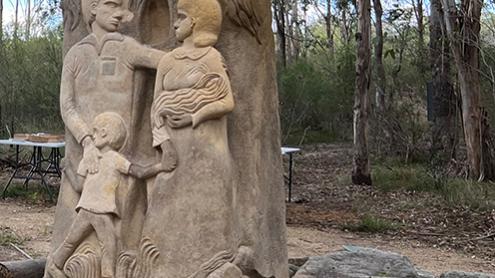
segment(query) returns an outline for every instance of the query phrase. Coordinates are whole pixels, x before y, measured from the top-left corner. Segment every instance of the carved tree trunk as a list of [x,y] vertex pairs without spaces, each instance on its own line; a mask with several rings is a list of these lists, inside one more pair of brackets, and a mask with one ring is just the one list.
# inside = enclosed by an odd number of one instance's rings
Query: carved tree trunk
[[383,49],[384,41],[383,34],[382,19],[383,11],[380,0],[373,0],[374,5],[375,17],[376,22],[375,25],[376,38],[375,55],[375,59],[377,75],[376,90],[376,102],[377,110],[382,112],[385,108],[386,82],[385,69],[383,63]]
[[457,107],[454,94],[453,86],[450,80],[450,72],[449,47],[447,38],[445,34],[445,28],[443,18],[443,13],[440,0],[432,0],[430,6],[430,62],[432,74],[432,79],[430,88],[432,95],[432,119],[433,123],[432,132],[432,145],[431,154],[433,158],[441,164],[447,163],[455,156],[456,136],[455,137],[456,129],[455,122],[457,115]]
[[[250,277],[271,277],[288,278],[285,220],[285,208],[284,183],[280,150],[280,126],[278,112],[278,99],[276,83],[275,45],[271,25],[271,0],[221,0],[224,16],[222,31],[216,47],[224,57],[229,73],[236,106],[232,114],[228,115],[228,135],[234,173],[234,189],[236,193],[236,210],[238,227],[239,244],[246,246],[253,250],[254,260],[249,267],[252,272],[244,274]],[[122,28],[121,33],[131,36],[144,43],[166,48],[175,44],[175,38],[169,36],[173,31],[170,24],[176,16],[175,8],[177,0],[162,1],[156,0],[131,0],[129,4],[135,14],[134,20]],[[138,160],[144,156],[155,155],[148,152],[151,148],[151,131],[149,126],[150,108],[153,95],[154,73],[145,70],[140,76],[136,76],[141,98],[146,98],[140,102],[149,105],[136,110],[136,116],[132,128],[139,138],[133,138],[129,144],[135,148],[127,150],[128,158]],[[57,247],[63,240],[75,216],[74,209],[80,197],[73,190],[65,177],[63,177],[57,208],[52,246]],[[89,33],[81,17],[81,2],[77,0],[63,0],[62,5],[64,13],[64,53]],[[138,244],[142,230],[151,229],[155,227],[138,226],[132,217],[126,221],[122,220],[122,239],[125,248],[135,248]],[[129,201],[131,207],[125,211],[135,211],[140,215],[144,215],[143,206],[146,207],[146,201],[138,191]],[[71,150],[67,146],[65,160],[68,164],[81,158],[81,148],[74,142],[67,142],[72,144]],[[281,33],[284,40],[280,45],[284,51],[286,43],[285,39],[284,5],[281,10],[275,10],[283,26]],[[146,190],[146,184],[139,184],[131,190]],[[163,230],[163,224],[157,219],[150,222],[150,226],[158,223]],[[80,0],[87,4],[90,0]]]
[[479,43],[481,10],[484,2],[477,0],[462,0],[459,11],[454,0],[442,0],[445,24],[455,62],[457,67],[462,101],[462,115],[464,127],[464,134],[466,146],[470,177],[474,179],[485,179],[483,167],[492,167],[492,161],[482,161],[482,152],[480,123],[481,119],[480,115],[481,111],[480,102],[480,82]]
[[371,30],[370,0],[358,0],[358,31],[356,35],[357,45],[356,76],[356,86],[354,108],[354,152],[352,180],[354,184],[361,184],[372,185],[370,165],[368,154],[368,117],[370,109],[369,94],[371,69],[370,65],[371,55],[371,44],[370,40]]

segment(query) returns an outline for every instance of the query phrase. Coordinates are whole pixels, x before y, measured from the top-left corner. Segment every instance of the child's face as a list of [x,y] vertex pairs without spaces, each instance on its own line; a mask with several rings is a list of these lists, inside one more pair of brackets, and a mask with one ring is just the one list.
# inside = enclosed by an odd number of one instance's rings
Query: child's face
[[103,128],[94,126],[93,131],[94,143],[97,148],[101,148],[109,144],[107,137],[106,130],[107,129]]

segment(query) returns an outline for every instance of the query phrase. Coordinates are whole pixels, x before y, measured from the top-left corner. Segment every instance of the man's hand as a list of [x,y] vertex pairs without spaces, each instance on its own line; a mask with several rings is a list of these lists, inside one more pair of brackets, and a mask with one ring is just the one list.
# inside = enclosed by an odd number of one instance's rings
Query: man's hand
[[95,147],[92,139],[88,136],[83,140],[82,145],[84,149],[83,158],[87,164],[89,174],[94,174],[98,172],[99,170],[99,159],[101,158],[101,154],[99,150]]
[[169,126],[175,129],[177,129],[182,128],[187,126],[192,125],[192,115],[190,114],[184,114],[180,115],[173,115],[168,117],[167,119]]

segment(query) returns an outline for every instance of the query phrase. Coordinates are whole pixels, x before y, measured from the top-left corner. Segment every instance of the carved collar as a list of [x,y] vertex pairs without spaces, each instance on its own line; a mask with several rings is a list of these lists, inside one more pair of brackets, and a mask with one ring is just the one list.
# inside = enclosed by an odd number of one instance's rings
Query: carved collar
[[212,47],[197,48],[190,50],[186,50],[182,47],[180,47],[172,51],[173,57],[179,60],[187,59],[194,60],[198,60],[205,56],[207,54],[208,54]]
[[117,32],[112,32],[114,33],[108,33],[103,36],[100,43],[98,41],[95,35],[92,33],[85,37],[80,43],[81,45],[88,44],[93,46],[96,50],[98,54],[99,55],[100,55],[103,48],[108,41],[123,41],[125,37],[121,34]]

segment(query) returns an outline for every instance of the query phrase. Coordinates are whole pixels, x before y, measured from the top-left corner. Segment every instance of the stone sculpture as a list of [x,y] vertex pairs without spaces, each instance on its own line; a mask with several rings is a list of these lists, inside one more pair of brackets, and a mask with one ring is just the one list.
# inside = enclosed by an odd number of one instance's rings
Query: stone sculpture
[[[215,0],[179,0],[178,5],[178,19],[175,24],[176,36],[182,46],[165,55],[159,63],[155,87],[155,95],[152,108],[153,140],[155,147],[168,148],[172,145],[177,149],[178,166],[171,176],[163,174],[157,178],[152,192],[148,214],[150,218],[146,219],[144,233],[147,237],[160,239],[157,243],[160,252],[158,273],[164,277],[211,277],[217,277],[225,277],[216,272],[235,271],[236,267],[231,264],[236,256],[238,247],[235,238],[235,226],[234,189],[232,175],[232,162],[228,140],[226,115],[234,109],[234,101],[229,80],[221,54],[213,47],[216,43],[220,32],[222,15],[219,3]],[[229,277],[241,277],[241,270],[237,268],[238,275]],[[161,230],[162,224],[166,222],[166,228]],[[169,155],[165,155],[164,160],[168,159]]]
[[77,214],[67,236],[62,243],[51,256],[47,267],[48,273],[54,276],[63,276],[63,268],[66,262],[87,236],[94,230],[98,239],[104,247],[101,257],[101,277],[115,277],[115,268],[119,242],[118,232],[115,224],[120,218],[121,213],[118,207],[119,200],[117,200],[116,192],[119,186],[125,186],[125,174],[142,179],[148,178],[166,170],[161,164],[156,164],[150,167],[143,167],[130,162],[118,151],[123,145],[127,137],[127,131],[124,121],[117,113],[106,112],[99,115],[94,119],[93,130],[94,145],[100,151],[101,155],[98,162],[99,166],[97,172],[90,172],[91,164],[85,156],[79,165],[78,174],[86,179],[77,182],[83,184],[81,197],[76,208]]
[[[57,210],[52,252],[49,257],[45,277],[117,277],[121,278],[192,277],[269,277],[284,278],[288,276],[284,210],[283,179],[281,168],[277,99],[274,74],[273,37],[270,28],[270,0],[130,0],[65,0],[63,4],[65,33],[64,42],[68,50],[65,58],[61,92],[61,111],[68,130],[64,172]],[[114,182],[110,194],[116,205],[95,216],[90,207],[79,205],[90,190],[108,170],[121,179],[116,187]],[[89,128],[89,123],[108,113],[122,119],[127,133],[127,139],[106,151],[97,142],[98,132]],[[143,46],[138,41],[161,48],[180,43],[180,47],[164,51]],[[106,160],[119,160],[125,167],[106,169]],[[114,229],[114,234],[107,237],[100,235]],[[87,23],[91,33],[85,37]],[[157,69],[156,75],[145,68]],[[118,29],[134,38],[118,33]],[[103,219],[97,224],[94,219]]]

